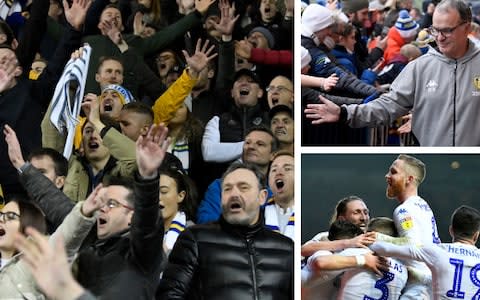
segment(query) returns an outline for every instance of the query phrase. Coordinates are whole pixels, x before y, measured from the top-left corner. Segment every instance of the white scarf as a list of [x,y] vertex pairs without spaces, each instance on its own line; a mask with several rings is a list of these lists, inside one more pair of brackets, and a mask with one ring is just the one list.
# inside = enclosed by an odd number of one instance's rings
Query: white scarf
[[[63,154],[68,160],[72,152],[75,129],[76,126],[79,122],[78,118],[80,113],[81,105],[83,99],[91,51],[91,47],[86,43],[83,47],[82,57],[75,59],[70,59],[65,67],[62,75],[57,84],[52,101],[52,112],[50,116],[50,120],[60,133],[67,131],[67,137]],[[77,84],[74,99],[70,100],[70,85],[72,82]]]
[[294,240],[294,225],[295,221],[293,208],[291,214],[288,219],[288,221],[283,232],[280,231],[279,218],[274,198],[270,198],[267,202],[265,206],[265,226],[271,230],[279,232],[288,237]]
[[164,236],[164,242],[166,246],[168,251],[171,251],[180,233],[185,230],[186,226],[186,216],[184,212],[179,211],[175,216]]

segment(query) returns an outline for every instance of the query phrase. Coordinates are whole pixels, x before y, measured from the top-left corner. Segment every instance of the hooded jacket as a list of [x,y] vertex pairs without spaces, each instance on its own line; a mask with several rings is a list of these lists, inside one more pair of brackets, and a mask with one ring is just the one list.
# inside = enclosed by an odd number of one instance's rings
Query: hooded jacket
[[421,146],[480,146],[480,79],[478,72],[480,68],[480,49],[469,41],[468,50],[462,58],[455,60],[446,57],[435,49],[430,48],[428,53],[409,63],[392,84],[389,92],[365,105],[352,105],[346,106],[347,116],[347,123],[352,127],[375,127],[379,125],[389,124],[399,117],[404,115],[413,109],[412,130]]

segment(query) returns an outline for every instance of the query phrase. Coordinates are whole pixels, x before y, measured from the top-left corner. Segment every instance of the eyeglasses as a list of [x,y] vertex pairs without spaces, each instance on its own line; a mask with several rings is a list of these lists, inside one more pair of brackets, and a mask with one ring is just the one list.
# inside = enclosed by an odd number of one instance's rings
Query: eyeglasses
[[279,91],[277,92],[281,93],[285,91],[292,92],[293,94],[293,91],[284,86],[268,86],[266,89],[267,92],[272,92]]
[[441,34],[446,38],[450,37],[457,28],[467,23],[467,22],[464,21],[456,26],[448,28],[439,29],[432,26],[429,27],[429,32],[433,37],[437,37]]
[[125,205],[121,203],[116,200],[112,199],[110,199],[103,205],[106,206],[110,209],[119,207],[123,207],[129,210],[135,210],[132,207]]
[[18,220],[20,217],[20,215],[16,213],[11,211],[6,211],[8,212],[0,212],[0,220],[4,221],[2,222],[4,223],[8,221]]

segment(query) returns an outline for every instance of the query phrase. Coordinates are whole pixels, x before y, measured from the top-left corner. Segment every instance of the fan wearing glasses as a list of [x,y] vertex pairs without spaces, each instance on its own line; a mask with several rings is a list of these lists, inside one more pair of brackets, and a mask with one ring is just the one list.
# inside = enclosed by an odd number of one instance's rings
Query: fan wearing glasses
[[426,55],[420,57],[406,66],[402,72],[391,85],[391,90],[365,105],[345,105],[340,107],[320,96],[322,104],[309,104],[305,112],[308,118],[313,119],[313,124],[341,121],[352,127],[371,127],[388,124],[399,117],[413,110],[412,125],[412,131],[422,146],[480,146],[480,120],[477,116],[480,112],[480,76],[478,72],[480,65],[480,49],[467,37],[471,30],[472,13],[470,8],[466,2],[459,0],[443,0],[437,5],[433,14],[432,25],[429,30],[431,35],[435,38],[438,48],[430,48]]
[[39,299],[43,297],[36,287],[29,272],[26,268],[25,264],[20,261],[21,255],[17,249],[14,240],[15,235],[19,233],[25,234],[26,227],[32,227],[44,234],[46,233],[46,222],[42,211],[35,205],[14,196],[0,211],[0,253],[1,257],[0,274],[0,297],[3,299]]

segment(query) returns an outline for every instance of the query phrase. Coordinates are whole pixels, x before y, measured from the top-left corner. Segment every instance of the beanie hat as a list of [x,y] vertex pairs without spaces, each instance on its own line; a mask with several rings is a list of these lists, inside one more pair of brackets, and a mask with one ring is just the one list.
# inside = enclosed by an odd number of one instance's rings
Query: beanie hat
[[354,13],[361,10],[369,7],[369,1],[367,0],[343,0],[341,1],[342,7],[342,11],[346,13]]
[[[101,93],[103,94],[105,91],[110,90],[117,92],[120,97],[120,98],[122,105],[135,101],[131,93],[125,88],[119,85],[111,84],[108,85],[104,86]],[[103,98],[102,96],[101,99]]]
[[410,38],[415,36],[419,27],[419,25],[413,19],[409,14],[407,10],[400,10],[398,18],[395,24],[395,27],[403,38]]
[[310,64],[312,58],[307,49],[302,46],[301,49],[301,68],[303,68]]
[[273,34],[266,28],[264,27],[259,26],[254,28],[249,32],[248,36],[250,36],[252,33],[257,32],[261,33],[267,40],[269,48],[271,49],[274,47],[275,41]]
[[318,4],[309,4],[305,9],[302,15],[301,21],[302,23],[302,35],[309,37],[314,33],[328,27],[334,23],[334,19],[331,11],[327,8]]

